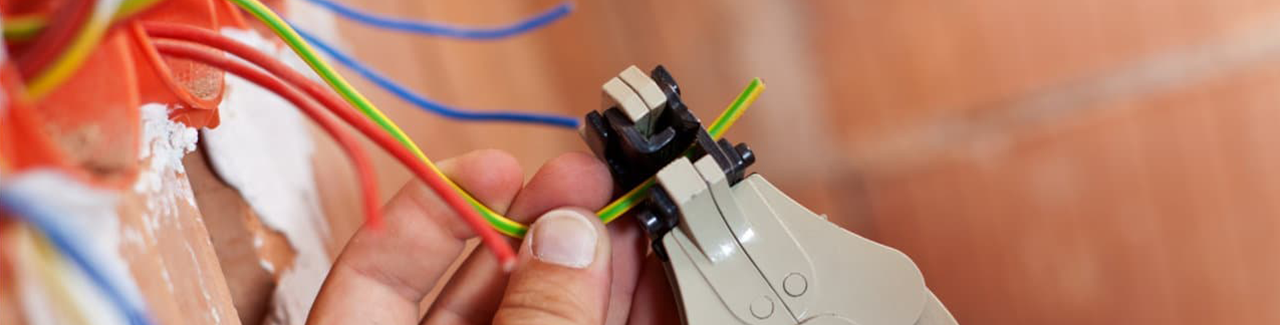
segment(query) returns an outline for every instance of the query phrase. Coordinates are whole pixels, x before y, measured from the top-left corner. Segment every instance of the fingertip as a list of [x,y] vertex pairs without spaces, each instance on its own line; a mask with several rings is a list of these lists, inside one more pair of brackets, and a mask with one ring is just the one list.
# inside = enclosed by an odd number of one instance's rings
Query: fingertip
[[602,324],[607,312],[611,282],[611,258],[610,241],[602,223],[590,211],[579,208],[558,208],[545,213],[534,222],[521,248],[520,257],[521,263],[513,272],[497,312],[492,323],[508,325],[515,324]]
[[599,221],[591,212],[577,208],[559,208],[548,212],[539,217],[528,232],[527,248],[532,257],[543,262],[576,269],[586,269],[594,265],[600,265],[599,261],[608,259],[599,256],[609,256],[608,237]]

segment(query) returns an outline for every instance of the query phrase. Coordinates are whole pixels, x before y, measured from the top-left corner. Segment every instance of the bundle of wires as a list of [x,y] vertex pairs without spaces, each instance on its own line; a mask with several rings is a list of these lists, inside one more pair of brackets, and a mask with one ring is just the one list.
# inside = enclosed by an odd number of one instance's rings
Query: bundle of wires
[[[257,0],[229,0],[265,24],[305,61],[311,68],[346,100],[389,133],[404,146],[408,148],[435,173],[442,174],[410,138],[360,93],[351,86],[325,62],[318,57],[301,35],[272,11]],[[708,130],[719,130],[713,136],[719,136],[740,116],[742,111],[751,104],[764,88],[759,79],[755,79],[731,106],[711,126]],[[505,234],[515,237],[523,236],[526,227],[495,212],[476,200],[455,184],[450,182],[453,188],[460,193],[495,227],[499,229]],[[651,180],[643,185],[628,192],[603,209],[599,213],[604,220],[612,220],[636,205],[645,195],[644,187],[653,185]]]
[[505,26],[489,28],[472,28],[452,26],[444,24],[386,17],[352,8],[331,0],[307,0],[311,3],[327,9],[338,15],[369,26],[397,31],[462,39],[481,40],[489,40],[505,38],[526,33],[549,24],[568,15],[573,9],[572,4],[567,2],[553,7],[546,11],[523,20]]
[[[136,24],[135,28],[158,40],[149,43],[157,54],[197,61],[226,71],[274,92],[300,109],[333,137],[343,147],[359,170],[366,213],[375,226],[378,222],[378,203],[369,160],[356,141],[341,131],[340,123],[321,111],[327,111],[358,130],[421,179],[459,215],[508,270],[515,265],[515,253],[501,235],[520,238],[528,228],[488,208],[447,177],[402,130],[331,67],[312,49],[308,41],[319,42],[315,38],[298,32],[258,0],[229,0],[263,23],[277,35],[323,79],[334,92],[267,55],[241,43],[211,31],[188,26],[159,23]],[[561,126],[577,125],[577,120],[563,117],[495,112],[468,112],[449,108],[411,93],[328,45],[318,44],[326,53],[400,96],[422,107],[431,107],[442,115],[471,120],[517,120]],[[467,38],[486,39],[509,36],[541,26],[567,13],[569,6],[563,5],[522,23],[485,32],[443,29],[438,26],[409,24],[404,21],[385,25],[408,30]],[[141,9],[157,0],[105,0],[98,3],[89,19],[90,26],[83,26],[65,51],[87,51],[81,41],[93,46],[105,28],[102,21],[110,21],[111,14],[139,11],[116,5],[124,3]],[[28,98],[39,98],[69,73],[57,72],[79,66],[86,54],[75,53],[61,53],[48,69],[31,68],[32,78],[28,84]],[[755,79],[709,127],[708,132],[717,139],[742,115],[765,87],[759,79]],[[644,199],[655,180],[651,179],[627,192],[597,213],[604,222],[615,220]],[[342,15],[364,19],[359,13],[326,0],[310,0]],[[51,23],[39,28],[41,36],[60,30],[63,24]],[[216,49],[245,60],[239,61],[206,49]],[[6,25],[5,35],[11,31]]]
[[113,21],[141,11],[159,2],[159,0],[74,0],[71,4],[64,6],[54,16],[53,20],[46,22],[37,17],[23,17],[13,29],[6,25],[5,30],[5,38],[13,37],[32,41],[32,47],[18,54],[15,60],[20,74],[26,82],[25,100],[34,101],[46,96],[73,74],[85,61],[97,46],[110,27]]
[[[110,303],[133,325],[153,324],[141,302],[131,298],[127,290],[119,283],[113,281],[111,277],[92,255],[89,248],[73,234],[66,231],[57,212],[49,207],[37,205],[36,198],[27,197],[9,187],[0,187],[0,210],[31,225],[43,235],[43,240],[37,243],[53,246],[85,275],[89,281],[99,288]],[[42,263],[48,263],[52,257],[44,257]],[[48,272],[43,272],[45,276],[53,276]]]
[[[515,237],[521,237],[528,228],[487,208],[445,177],[429,160],[410,151],[388,132],[383,132],[370,120],[360,116],[348,105],[316,83],[267,55],[236,41],[208,30],[173,24],[149,23],[144,26],[147,34],[153,37],[173,39],[205,45],[232,54],[264,69],[264,73],[237,61],[230,60],[189,45],[158,42],[155,47],[163,54],[194,60],[220,68],[276,92],[305,111],[309,116],[316,118],[319,114],[293,90],[273,79],[272,75],[280,78],[322,104],[330,113],[334,114],[352,126],[394,157],[403,165],[434,188],[448,186],[446,192],[460,193],[472,206],[483,214],[487,222],[504,234]],[[710,126],[709,131],[717,139],[737,119],[764,87],[758,79],[753,81],[725,113]],[[607,222],[614,220],[642,200],[646,189],[653,184],[651,180],[642,186],[632,190],[599,212],[600,217]],[[318,123],[333,123],[317,120]],[[449,202],[448,195],[442,193]]]
[[[577,130],[579,119],[569,116],[512,111],[469,110],[452,107],[429,99],[394,81],[311,34],[292,25],[300,36],[338,62],[399,98],[421,109],[447,118],[465,121],[490,121],[524,123]],[[492,40],[510,37],[530,32],[567,16],[573,9],[572,4],[565,2],[544,12],[505,26],[488,28],[478,27],[461,27],[444,24],[386,17],[361,11],[330,0],[308,0],[309,2],[330,10],[340,16],[366,25],[388,30],[427,35],[473,40]]]

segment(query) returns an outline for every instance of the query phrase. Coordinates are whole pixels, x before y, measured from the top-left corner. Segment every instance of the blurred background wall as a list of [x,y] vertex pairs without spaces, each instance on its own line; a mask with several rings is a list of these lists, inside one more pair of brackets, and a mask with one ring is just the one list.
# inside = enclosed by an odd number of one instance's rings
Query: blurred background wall
[[[601,83],[632,63],[646,70],[661,63],[675,73],[692,108],[706,120],[718,113],[752,77],[763,77],[769,88],[727,137],[751,144],[760,158],[755,169],[806,205],[848,229],[904,251],[918,262],[930,286],[963,324],[1051,324],[1118,323],[1149,324],[1280,323],[1280,254],[1280,149],[1280,1],[1250,0],[1198,1],[1025,1],[1003,0],[906,1],[639,1],[579,1],[571,17],[532,34],[491,42],[428,38],[386,32],[338,21],[345,47],[383,72],[436,99],[463,107],[557,112],[579,116],[599,107]],[[459,123],[421,112],[361,80],[352,80],[406,129],[433,157],[442,158],[481,148],[498,148],[519,156],[529,176],[544,161],[567,150],[586,150],[574,132],[522,125]],[[548,0],[382,0],[350,3],[371,11],[460,24],[493,25],[515,20],[557,4]],[[359,221],[353,186],[323,189],[327,205],[352,217],[335,221],[335,235],[347,237]],[[383,193],[393,193],[410,175],[381,155]],[[319,176],[350,183],[346,167]],[[320,159],[343,160],[330,149]]]

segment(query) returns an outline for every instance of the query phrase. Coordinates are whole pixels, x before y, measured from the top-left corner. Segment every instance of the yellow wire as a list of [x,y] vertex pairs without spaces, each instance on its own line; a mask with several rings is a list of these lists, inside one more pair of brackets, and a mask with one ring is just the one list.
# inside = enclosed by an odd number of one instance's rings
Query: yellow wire
[[[295,30],[274,12],[257,0],[230,0],[272,29],[297,54],[336,91],[356,107],[382,126],[420,159],[430,170],[438,175],[486,218],[489,222],[509,226],[520,224],[494,211],[476,199],[441,171],[409,137],[392,121],[357,90],[353,87],[325,61],[318,58],[315,52]],[[503,231],[508,235],[516,235]],[[504,227],[496,227],[500,230]]]
[[[385,130],[419,158],[429,169],[440,177],[478,211],[482,217],[501,233],[517,238],[522,237],[527,228],[523,225],[497,213],[480,202],[442,172],[401,129],[357,90],[353,87],[312,49],[310,45],[286,22],[273,11],[258,0],[229,0],[263,23],[279,37],[305,62],[342,97]],[[624,196],[609,207],[626,207],[634,206],[639,196]],[[752,82],[757,86],[761,86],[758,79]],[[615,215],[611,214],[606,219],[611,220]],[[633,189],[632,194],[641,194]]]
[[160,2],[162,0],[125,0],[121,3],[120,7],[113,16],[113,20],[118,21],[131,16],[151,7],[152,6]]
[[[6,40],[25,40],[37,34],[47,26],[49,20],[44,16],[33,16],[35,15],[10,18],[3,21],[3,35]],[[162,0],[124,0],[112,18],[113,22],[122,20],[149,8]]]
[[108,29],[112,20],[112,16],[119,7],[120,2],[116,2],[115,5],[99,3],[91,17],[86,22],[84,27],[74,38],[66,51],[58,56],[49,68],[33,78],[27,84],[27,90],[24,98],[29,101],[35,101],[42,98],[50,93],[76,72],[97,46]]
[[62,267],[63,263],[46,239],[36,234],[28,229],[24,229],[22,237],[29,240],[31,244],[30,248],[33,254],[34,264],[37,268],[37,277],[51,295],[52,301],[63,307],[60,316],[65,320],[70,320],[72,324],[89,324],[67,285],[69,283],[67,270]]

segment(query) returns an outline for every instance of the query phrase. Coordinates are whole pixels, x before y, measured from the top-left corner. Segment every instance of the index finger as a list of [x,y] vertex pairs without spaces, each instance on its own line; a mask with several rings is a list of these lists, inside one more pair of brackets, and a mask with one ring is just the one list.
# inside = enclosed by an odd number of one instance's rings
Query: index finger
[[[354,235],[333,266],[311,310],[308,324],[348,324],[355,323],[408,324],[418,322],[418,304],[462,251],[466,240],[474,235],[461,219],[438,197],[419,181],[411,181],[386,205],[384,223],[380,229],[363,228]],[[497,151],[479,151],[440,163],[442,171],[481,201],[493,207],[505,210],[521,187],[523,178],[519,166],[511,156]]]

